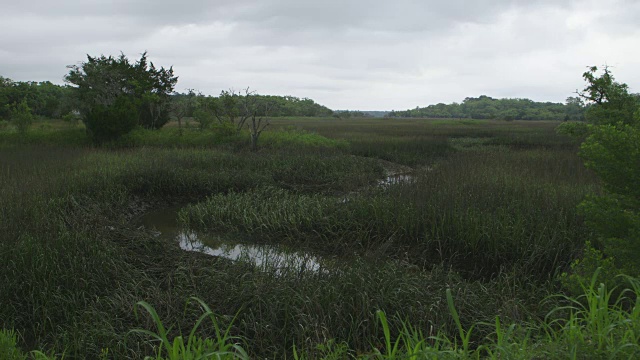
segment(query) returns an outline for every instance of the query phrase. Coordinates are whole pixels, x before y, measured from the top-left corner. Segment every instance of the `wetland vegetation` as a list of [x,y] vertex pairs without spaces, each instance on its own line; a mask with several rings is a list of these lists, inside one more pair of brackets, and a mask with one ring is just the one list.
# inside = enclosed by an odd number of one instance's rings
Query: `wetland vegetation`
[[[74,129],[54,130],[14,145],[12,134],[2,134],[2,229],[3,327],[17,329],[24,348],[50,350],[69,358],[96,357],[105,351],[117,358],[153,353],[153,345],[131,328],[154,328],[149,319],[134,317],[133,305],[142,299],[153,306],[174,335],[190,330],[199,313],[184,304],[195,296],[210,306],[233,335],[244,339],[243,347],[254,357],[286,357],[296,351],[312,358],[321,356],[330,342],[351,355],[372,353],[372,347],[384,348],[384,334],[375,313],[384,311],[395,338],[405,323],[430,335],[442,332],[455,339],[458,332],[447,307],[446,290],[450,288],[464,329],[478,322],[494,322],[497,314],[506,324],[542,321],[552,305],[540,303],[558,288],[554,280],[581,251],[587,231],[575,208],[587,193],[598,190],[598,180],[584,168],[572,140],[555,134],[553,122],[452,122],[445,124],[429,120],[406,120],[401,123],[382,119],[347,122],[327,119],[279,119],[260,153],[249,152],[236,142],[191,144],[203,135],[196,129],[179,136],[167,128],[144,139],[161,138],[176,145],[127,142],[125,148],[41,145],[39,136],[54,139],[59,131],[71,135]],[[170,206],[175,203],[186,203],[175,217],[185,229],[223,235],[245,244],[271,244],[296,249],[330,261],[329,271],[258,270],[250,263],[183,251],[175,238],[156,237],[152,227],[142,227],[134,218],[154,208]],[[376,186],[392,167],[413,168],[414,181]],[[470,341],[479,344],[491,331],[478,328]],[[202,335],[209,331],[203,322]]]
[[[577,206],[590,194],[618,194],[598,168],[586,169],[575,138],[557,133],[555,121],[529,121],[273,117],[255,152],[247,134],[222,127],[198,128],[171,122],[156,130],[138,128],[113,140],[89,141],[82,126],[70,126],[54,120],[36,120],[29,131],[0,130],[0,282],[0,352],[16,358],[113,359],[267,358],[314,359],[372,358],[377,359],[468,358],[632,358],[639,355],[640,309],[637,304],[640,285],[634,277],[616,277],[617,290],[610,287],[611,265],[600,252],[607,244],[598,242],[598,229],[588,225],[592,215]],[[635,203],[619,194],[620,202],[631,208]],[[224,255],[223,247],[239,255]],[[622,235],[635,237],[633,229]]]

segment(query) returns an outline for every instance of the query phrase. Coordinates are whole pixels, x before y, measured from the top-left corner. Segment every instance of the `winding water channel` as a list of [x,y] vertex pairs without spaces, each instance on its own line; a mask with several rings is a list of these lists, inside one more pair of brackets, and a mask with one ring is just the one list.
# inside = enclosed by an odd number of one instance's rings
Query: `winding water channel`
[[[200,252],[208,255],[221,257],[236,261],[244,261],[264,270],[274,269],[278,271],[285,269],[293,269],[297,271],[322,271],[324,267],[321,258],[299,251],[293,251],[274,245],[259,244],[234,241],[219,235],[198,233],[187,229],[183,229],[178,226],[177,215],[179,211],[184,205],[176,205],[153,210],[146,213],[139,218],[137,223],[147,229],[153,231],[156,236],[176,241],[183,250]],[[403,183],[409,183],[415,181],[414,175],[406,173],[391,174],[378,181],[377,186],[384,188]],[[345,197],[342,202],[347,202],[349,198]]]

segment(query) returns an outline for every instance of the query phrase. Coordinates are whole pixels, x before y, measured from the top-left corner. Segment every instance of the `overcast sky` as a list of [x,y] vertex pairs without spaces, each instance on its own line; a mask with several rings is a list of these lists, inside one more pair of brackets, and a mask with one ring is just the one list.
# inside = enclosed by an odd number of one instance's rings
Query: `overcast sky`
[[442,102],[447,103],[481,95],[562,102],[577,89],[584,87],[581,75],[588,65],[608,64],[619,81],[627,83],[636,92],[640,84],[640,0],[567,1],[563,0],[422,0],[352,0],[264,0],[260,1],[230,0],[66,0],[0,0],[0,75],[18,81],[50,81],[60,84],[69,64],[78,64],[86,59],[86,55],[117,55],[122,52],[134,61],[145,49],[154,65],[174,68],[179,80],[176,91],[193,88],[216,96],[222,89],[250,87],[262,94],[287,95],[310,98],[333,109],[400,110]]

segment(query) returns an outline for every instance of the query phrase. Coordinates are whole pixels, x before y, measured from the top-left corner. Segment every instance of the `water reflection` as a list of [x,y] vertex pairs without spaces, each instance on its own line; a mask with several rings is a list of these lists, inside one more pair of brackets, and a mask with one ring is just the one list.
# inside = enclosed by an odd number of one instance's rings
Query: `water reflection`
[[236,261],[242,261],[251,263],[260,268],[265,269],[274,269],[295,268],[299,271],[319,271],[321,268],[319,258],[298,252],[290,252],[282,251],[274,246],[266,245],[220,242],[214,247],[207,246],[200,239],[196,232],[181,232],[176,236],[180,246],[184,250],[201,252],[213,256],[217,256]]
[[384,187],[405,183],[410,183],[415,182],[415,178],[414,175],[410,174],[396,174],[385,177],[385,178],[378,181],[378,185],[382,187]]
[[145,228],[154,231],[154,235],[177,241],[181,249],[188,251],[198,251],[213,256],[223,257],[235,261],[241,261],[250,263],[264,270],[275,269],[281,272],[284,268],[298,271],[321,271],[321,259],[303,252],[289,251],[273,245],[243,243],[224,237],[207,234],[199,234],[193,231],[181,230],[177,223],[177,213],[182,206],[172,206],[148,212],[136,222]]

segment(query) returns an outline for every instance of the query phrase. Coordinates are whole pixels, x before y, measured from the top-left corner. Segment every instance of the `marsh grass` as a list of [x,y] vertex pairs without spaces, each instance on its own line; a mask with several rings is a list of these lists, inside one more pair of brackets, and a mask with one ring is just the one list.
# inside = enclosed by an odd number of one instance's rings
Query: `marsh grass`
[[84,146],[91,144],[83,128],[62,129],[48,128],[35,128],[25,133],[21,133],[8,131],[0,131],[0,145],[11,146],[37,145],[42,146],[71,147]]
[[[640,324],[638,317],[638,300],[640,293],[637,279],[626,277],[629,282],[628,292],[615,299],[611,299],[611,294],[615,293],[615,289],[607,289],[605,285],[597,282],[599,270],[594,273],[590,284],[583,284],[584,293],[577,297],[555,295],[550,298],[561,298],[548,313],[543,321],[537,323],[523,322],[503,323],[500,316],[496,316],[494,322],[478,322],[465,327],[456,308],[451,289],[446,289],[448,310],[458,330],[458,335],[450,335],[440,330],[435,334],[431,330],[428,335],[403,320],[396,326],[400,329],[395,334],[385,312],[377,310],[376,315],[380,324],[384,338],[382,346],[374,345],[369,353],[351,357],[359,359],[467,359],[471,358],[506,359],[535,359],[539,358],[556,359],[598,358],[617,359],[635,359],[640,353],[638,342],[638,328]],[[486,336],[471,342],[474,329],[487,328]],[[333,351],[324,358],[335,358],[334,355],[345,353],[340,349]],[[296,352],[294,358],[305,358]]]
[[[9,128],[0,128],[0,145],[9,146],[34,145],[43,146],[62,146],[66,147],[93,146],[109,149],[121,149],[147,147],[170,148],[221,148],[235,151],[249,148],[249,135],[243,131],[239,133],[227,131],[224,127],[201,130],[193,128],[181,129],[168,127],[160,131],[137,128],[115,140],[99,144],[92,144],[84,127],[61,127],[57,121],[47,121],[43,125],[24,133],[13,131]],[[346,149],[349,143],[344,140],[332,139],[310,131],[288,127],[282,127],[275,131],[267,132],[260,138],[260,147],[264,149],[281,149],[295,147],[309,151],[315,151],[319,149]]]
[[22,352],[18,347],[18,340],[17,335],[14,330],[0,329],[0,355],[2,355],[5,360],[27,360],[27,355]]
[[[20,349],[42,349],[44,353],[69,359],[158,357],[158,348],[150,345],[146,336],[128,331],[141,326],[132,309],[141,300],[161,314],[166,342],[181,349],[189,347],[188,330],[202,313],[184,310],[184,300],[195,295],[216,310],[222,319],[238,318],[221,326],[230,337],[246,339],[246,353],[253,358],[290,358],[294,344],[298,355],[313,359],[334,356],[387,356],[387,338],[393,347],[403,333],[395,354],[447,351],[452,356],[465,356],[459,328],[466,330],[468,355],[515,354],[518,347],[536,354],[567,354],[573,340],[560,341],[554,336],[566,323],[556,321],[543,335],[528,323],[538,323],[562,298],[541,305],[540,300],[555,291],[552,275],[571,261],[587,235],[574,209],[585,193],[599,187],[569,145],[557,145],[563,140],[544,136],[553,132],[551,123],[454,122],[369,120],[348,122],[287,119],[280,124],[298,128],[264,138],[264,148],[252,154],[234,141],[218,143],[194,132],[192,144],[167,130],[134,134],[133,145],[85,146],[70,140],[64,147],[49,139],[78,136],[83,129],[41,130],[49,135],[18,140],[11,134],[0,134],[0,283],[0,328],[18,330]],[[263,270],[249,264],[180,251],[177,243],[158,238],[130,221],[152,204],[174,198],[192,203],[179,216],[189,227],[234,233],[265,243],[288,242],[324,256],[332,265],[330,272]],[[414,181],[379,188],[375,185],[385,172],[377,159],[389,159],[416,167]],[[200,342],[215,333],[215,325],[204,320],[196,332]],[[456,149],[456,138],[484,138],[463,152]],[[450,289],[460,324],[450,316],[446,289]],[[535,146],[519,146],[528,132],[542,133],[528,138]],[[609,337],[631,340],[635,333],[626,331]],[[386,313],[387,331],[382,330],[378,310]],[[571,313],[567,307],[549,320]],[[594,344],[592,335],[584,335],[586,345]],[[146,330],[156,324],[146,319]],[[485,339],[491,346],[480,351]]]
[[[433,170],[417,174],[413,182],[395,185],[385,190],[375,189],[350,195],[344,203],[342,197],[314,194],[304,195],[275,188],[257,188],[248,192],[218,194],[201,203],[186,208],[179,214],[184,227],[202,230],[244,232],[264,240],[293,242],[317,248],[367,251],[387,246],[384,257],[404,257],[419,266],[444,262],[460,270],[480,275],[497,274],[501,268],[519,264],[546,279],[550,278],[557,269],[565,267],[572,255],[579,250],[586,235],[575,209],[585,194],[595,188],[593,176],[582,168],[579,159],[563,156],[552,150],[536,150],[528,153],[497,151],[484,151],[478,154],[456,154]],[[312,176],[311,183],[321,176]]]

